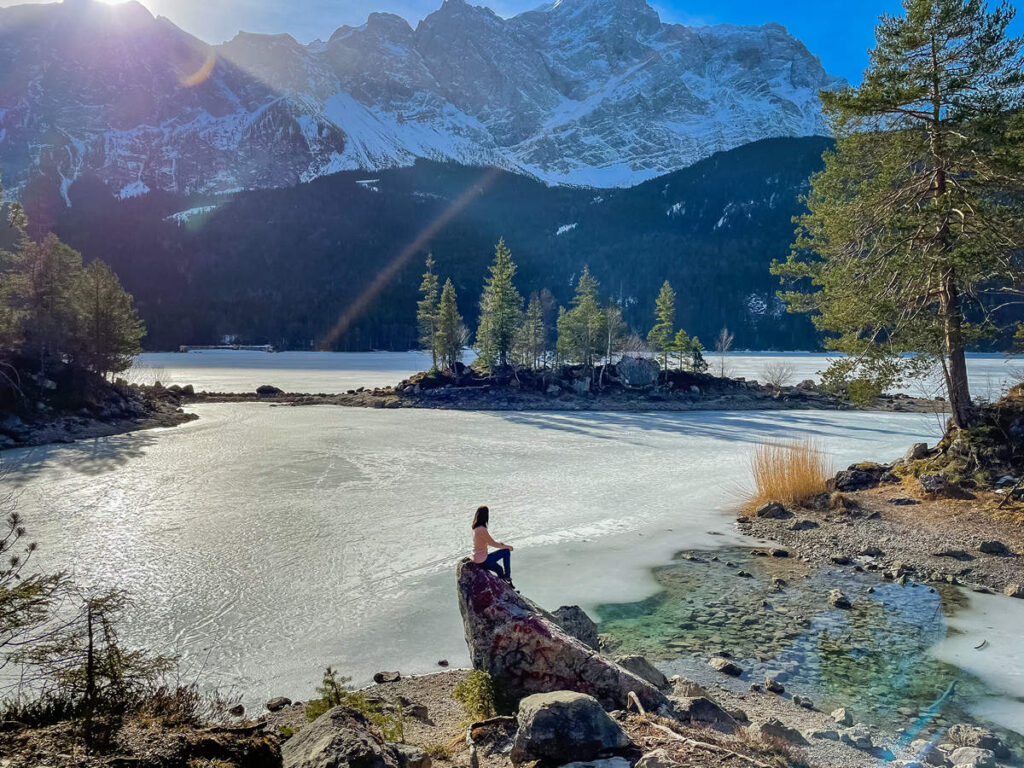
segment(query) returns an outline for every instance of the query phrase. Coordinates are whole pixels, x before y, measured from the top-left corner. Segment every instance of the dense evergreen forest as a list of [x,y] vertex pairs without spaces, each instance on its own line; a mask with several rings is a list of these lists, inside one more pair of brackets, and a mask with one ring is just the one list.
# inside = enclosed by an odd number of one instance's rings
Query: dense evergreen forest
[[[30,221],[54,231],[88,260],[102,257],[134,296],[149,332],[146,349],[173,349],[182,344],[213,343],[230,334],[250,343],[272,343],[282,348],[407,349],[417,345],[416,300],[424,258],[432,251],[438,272],[452,278],[466,322],[475,327],[480,293],[495,243],[502,236],[517,258],[517,284],[524,295],[549,288],[556,302],[568,306],[584,264],[619,303],[628,326],[645,334],[661,284],[668,279],[676,290],[678,324],[709,340],[725,325],[735,332],[735,348],[815,349],[821,340],[806,316],[787,314],[775,296],[779,281],[767,271],[770,261],[787,256],[809,176],[821,168],[827,138],[768,139],[714,156],[691,167],[629,189],[602,190],[550,186],[510,173],[420,161],[413,167],[375,173],[345,172],[296,187],[199,199],[157,193],[121,201],[95,179],[81,178],[68,190],[69,208],[55,185],[39,181],[23,194]],[[344,315],[341,333],[330,333]]]

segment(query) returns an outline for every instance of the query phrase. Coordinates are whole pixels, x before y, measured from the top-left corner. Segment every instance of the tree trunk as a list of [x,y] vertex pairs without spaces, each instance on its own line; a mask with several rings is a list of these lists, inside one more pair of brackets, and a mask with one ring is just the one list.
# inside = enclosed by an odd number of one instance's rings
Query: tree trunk
[[948,393],[953,423],[956,427],[967,428],[973,424],[975,415],[970,393],[961,325],[962,321],[960,302],[953,271],[949,269],[943,276],[940,292],[940,311],[943,321],[945,350],[948,361]]

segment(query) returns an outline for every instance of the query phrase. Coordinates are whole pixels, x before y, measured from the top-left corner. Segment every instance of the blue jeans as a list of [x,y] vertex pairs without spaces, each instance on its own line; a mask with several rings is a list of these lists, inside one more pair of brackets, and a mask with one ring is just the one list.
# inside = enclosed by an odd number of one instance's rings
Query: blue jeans
[[510,551],[507,549],[501,549],[493,551],[489,554],[484,562],[479,564],[481,568],[491,571],[503,579],[510,579]]

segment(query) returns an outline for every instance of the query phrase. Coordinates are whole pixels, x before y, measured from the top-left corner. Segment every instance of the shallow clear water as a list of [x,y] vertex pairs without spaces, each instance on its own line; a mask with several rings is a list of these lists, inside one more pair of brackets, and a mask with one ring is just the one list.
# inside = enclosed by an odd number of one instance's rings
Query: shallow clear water
[[[197,351],[188,353],[147,353],[140,356],[126,378],[137,383],[192,384],[198,391],[225,392],[250,392],[262,384],[270,384],[290,392],[337,393],[361,387],[371,388],[392,385],[430,366],[429,356],[420,352],[378,352],[356,353],[300,352]],[[829,355],[810,353],[730,353],[724,357],[725,373],[730,376],[764,380],[766,366],[783,362],[790,367],[792,384],[806,379],[818,380],[820,372],[828,367]],[[972,391],[976,396],[994,399],[1006,386],[1024,379],[1024,358],[999,355],[969,355],[968,367]],[[906,393],[916,396],[934,397],[943,393],[940,379],[910,382],[905,388]],[[720,373],[723,359],[713,353],[707,353],[712,373]],[[473,354],[467,351],[466,362],[471,360]]]
[[308,696],[321,668],[330,663],[361,682],[381,667],[426,673],[442,658],[461,665],[467,658],[455,596],[453,565],[468,551],[470,514],[480,502],[491,505],[493,534],[516,545],[513,564],[517,585],[545,606],[639,600],[658,590],[650,571],[684,546],[709,548],[739,541],[731,509],[745,487],[750,448],[759,441],[814,435],[842,466],[860,459],[896,458],[911,441],[936,439],[936,420],[923,414],[709,412],[680,414],[484,413],[270,406],[256,403],[197,406],[201,420],[176,428],[2,454],[9,479],[21,488],[20,509],[40,547],[40,566],[72,566],[80,580],[128,589],[138,602],[130,637],[158,651],[176,651],[204,680],[242,692],[251,704],[271,695]]
[[[775,677],[792,694],[808,695],[822,711],[847,706],[857,720],[888,729],[907,728],[911,736],[962,721],[967,713],[977,713],[1008,729],[1024,730],[1014,691],[1020,692],[1020,650],[1012,647],[1011,635],[1001,636],[966,607],[973,598],[959,588],[890,583],[873,573],[858,573],[849,568],[813,567],[792,558],[754,557],[749,549],[728,548],[677,559],[654,572],[661,591],[641,601],[600,606],[601,630],[615,639],[619,652],[644,654],[666,671],[700,681],[731,685],[742,691],[752,682],[763,684],[766,676]],[[735,682],[710,669],[706,659],[721,651],[729,652],[745,671]],[[1024,619],[1007,598],[979,596],[989,608],[998,608],[1006,629]],[[834,609],[828,602],[829,589],[840,588],[853,604],[850,610]],[[996,680],[992,664],[1000,662],[1005,679]],[[984,639],[992,645],[989,653],[974,648]],[[772,578],[785,579],[785,588],[773,588]],[[738,577],[741,568],[750,578]]]

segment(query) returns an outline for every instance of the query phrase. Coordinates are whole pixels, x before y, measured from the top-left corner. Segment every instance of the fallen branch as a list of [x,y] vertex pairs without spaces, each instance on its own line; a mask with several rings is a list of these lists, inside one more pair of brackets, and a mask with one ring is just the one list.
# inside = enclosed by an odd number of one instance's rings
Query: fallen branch
[[506,722],[513,722],[517,719],[512,716],[498,716],[489,719],[472,723],[468,726],[465,739],[467,745],[469,750],[469,768],[479,768],[479,762],[477,754],[476,745],[472,734],[475,729],[483,728],[488,726]]
[[[682,735],[663,725],[648,720],[647,725],[669,736],[674,739],[695,747],[701,748],[730,757],[734,757],[747,762],[759,768],[773,768],[772,766],[745,755],[715,744],[699,741]],[[635,693],[631,691],[627,696],[627,710],[629,705],[633,705],[641,715],[646,717],[647,713]]]

